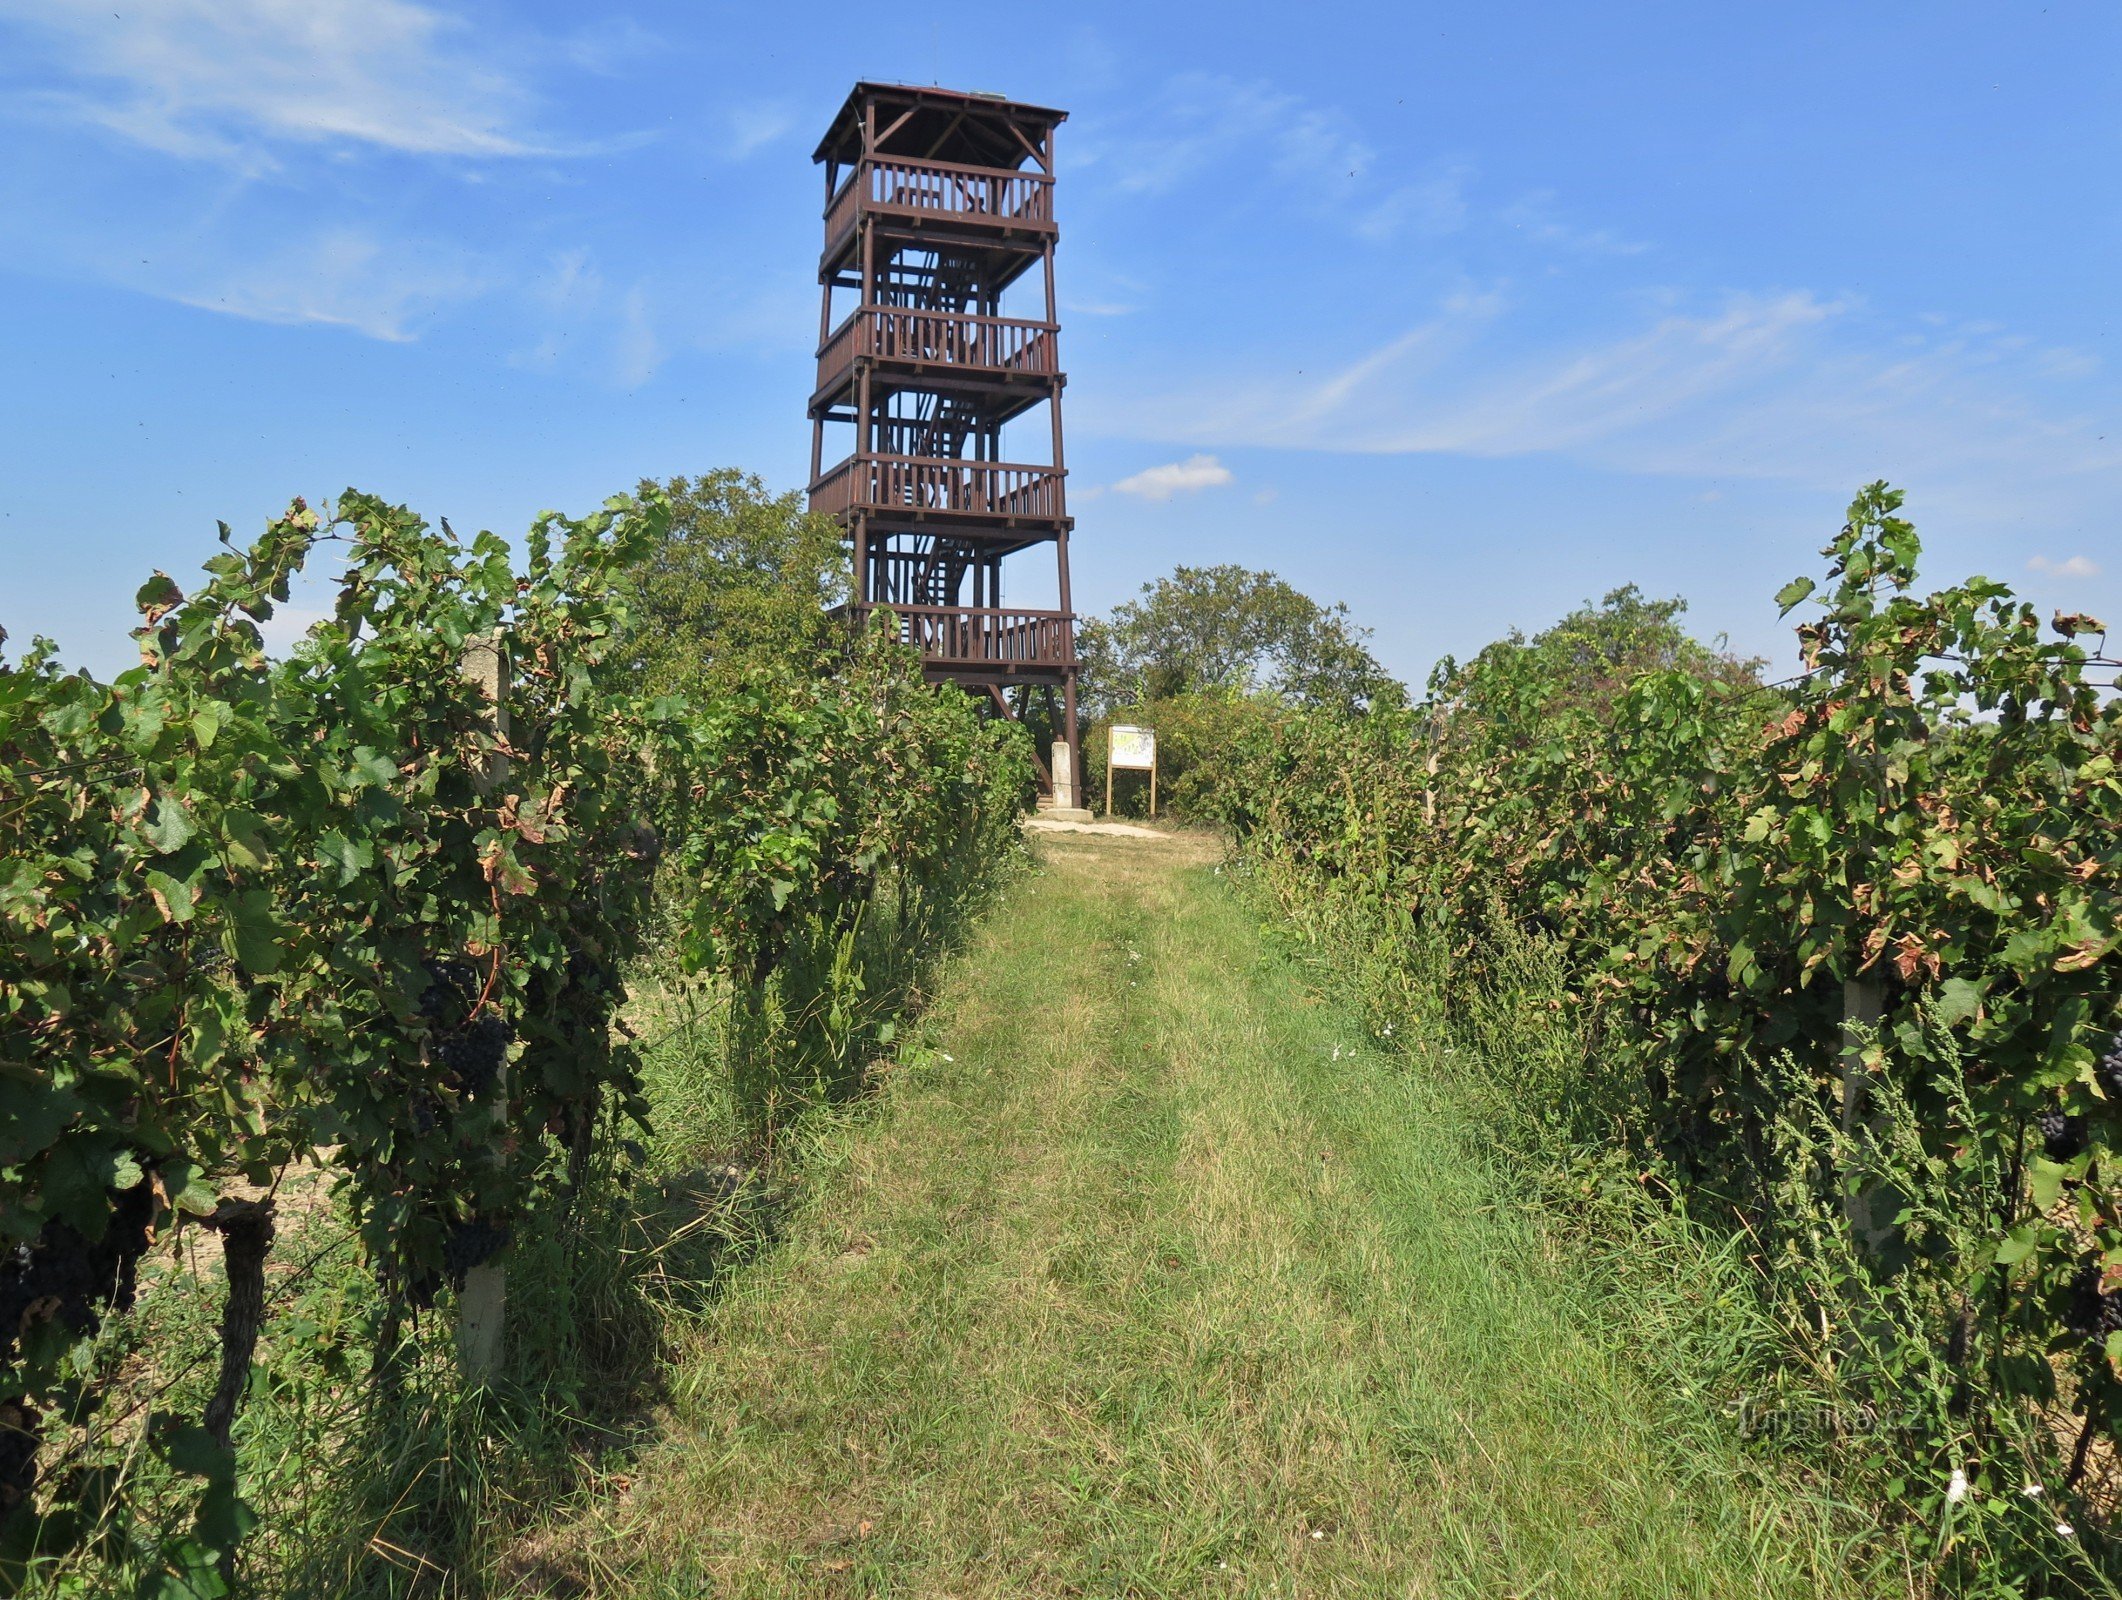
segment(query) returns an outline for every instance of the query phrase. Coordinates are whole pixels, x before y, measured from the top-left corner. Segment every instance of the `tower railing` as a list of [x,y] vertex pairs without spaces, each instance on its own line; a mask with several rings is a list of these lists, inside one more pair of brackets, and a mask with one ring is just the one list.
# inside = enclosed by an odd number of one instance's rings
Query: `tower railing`
[[906,364],[939,365],[997,377],[1058,375],[1058,325],[1041,321],[897,307],[863,307],[850,314],[834,331],[819,353],[818,388],[836,387],[859,357]]
[[1052,177],[1042,172],[871,156],[860,161],[826,208],[826,232],[829,251],[841,240],[864,211],[920,220],[942,218],[1044,232],[1053,232]]
[[980,665],[1002,663],[1051,667],[1076,665],[1072,618],[1068,613],[1052,610],[944,607],[881,603],[870,610],[888,610],[898,618],[901,638],[936,663]]
[[853,511],[930,513],[1057,522],[1065,517],[1064,471],[1048,466],[880,454],[856,454],[829,469],[811,486],[810,503],[813,512],[836,516]]

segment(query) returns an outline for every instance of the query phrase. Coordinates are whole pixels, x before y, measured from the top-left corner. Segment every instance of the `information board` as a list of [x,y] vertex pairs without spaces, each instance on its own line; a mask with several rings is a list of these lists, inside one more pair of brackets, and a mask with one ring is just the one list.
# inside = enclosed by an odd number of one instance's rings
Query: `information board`
[[1142,770],[1153,769],[1156,763],[1156,747],[1154,730],[1148,728],[1116,725],[1111,730],[1109,763],[1111,767]]

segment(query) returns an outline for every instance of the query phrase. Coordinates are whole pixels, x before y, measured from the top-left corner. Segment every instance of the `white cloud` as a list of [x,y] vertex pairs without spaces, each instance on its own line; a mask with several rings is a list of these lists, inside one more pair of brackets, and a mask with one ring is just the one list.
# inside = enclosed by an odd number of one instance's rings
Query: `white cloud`
[[1272,371],[1217,374],[1185,390],[1141,391],[1139,399],[1080,418],[1105,432],[1211,449],[1238,446],[1488,457],[1555,454],[1608,470],[1703,477],[1767,479],[1838,492],[1877,477],[1924,487],[1927,496],[1988,519],[2093,515],[2122,491],[2122,447],[2106,441],[2088,412],[2075,414],[2041,352],[1997,328],[1947,327],[1903,344],[1904,324],[1884,322],[1855,299],[1791,290],[1727,294],[1708,302],[1665,293],[1609,334],[1562,345],[1538,332],[1544,306],[1525,316],[1498,291],[1456,295],[1427,320],[1315,377]]
[[1299,197],[1308,209],[1337,219],[1361,237],[1383,241],[1410,230],[1436,236],[1462,227],[1467,210],[1463,192],[1472,170],[1457,162],[1437,163],[1410,182],[1391,183],[1378,153],[1346,113],[1256,81],[1191,70],[1169,79],[1154,96],[1101,124],[1095,119],[1066,146],[1072,164],[1098,171],[1120,193],[1162,195],[1195,181],[1212,167],[1248,168],[1248,190],[1264,175]]
[[404,342],[416,337],[416,323],[443,306],[474,297],[490,286],[478,263],[465,254],[438,248],[385,247],[377,238],[355,229],[328,229],[306,241],[216,274],[186,272],[176,287],[158,286],[154,291],[182,303],[258,321],[291,325],[320,324],[345,327],[385,341]]
[[17,97],[17,108],[87,122],[135,143],[179,157],[213,160],[255,175],[275,168],[274,144],[366,146],[416,155],[515,157],[552,152],[525,129],[530,97],[462,22],[409,0],[129,0],[117,9],[91,0],[0,0],[0,13],[42,34],[65,71],[84,85]]
[[[816,305],[799,282],[777,279],[741,258],[721,265],[687,264],[682,272],[658,274],[654,271],[609,273],[590,248],[577,247],[549,256],[542,271],[523,286],[523,299],[535,316],[534,326],[507,360],[528,370],[581,370],[600,382],[631,391],[649,383],[673,357],[736,352],[792,363],[813,349],[803,330],[814,325]],[[629,266],[655,266],[629,258]]]
[[728,131],[727,153],[730,159],[741,161],[784,137],[796,127],[796,118],[788,107],[776,104],[753,104],[733,108],[727,113]]
[[1233,194],[1241,205],[1274,188],[1310,213],[1338,223],[1360,238],[1385,244],[1409,234],[1434,238],[1460,233],[1476,220],[1485,228],[1501,227],[1544,252],[1615,258],[1643,255],[1653,247],[1612,227],[1584,223],[1567,215],[1561,197],[1552,189],[1533,189],[1504,206],[1475,206],[1476,167],[1466,159],[1429,152],[1379,151],[1349,114],[1259,81],[1190,70],[1168,79],[1158,91],[1107,117],[1087,112],[1066,147],[1071,163],[1090,169],[1120,194],[1163,195],[1188,186],[1205,189],[1212,175],[1240,174]]
[[2073,555],[2058,561],[2037,554],[2028,560],[2027,565],[2030,571],[2050,576],[2080,579],[2096,578],[2102,570],[2095,562],[2082,555]]
[[1184,460],[1146,469],[1111,485],[1115,491],[1159,503],[1168,501],[1177,494],[1197,492],[1231,483],[1233,475],[1214,455],[1196,454]]
[[601,378],[624,390],[641,387],[654,376],[669,352],[657,326],[656,305],[646,281],[636,281],[622,288],[609,284],[590,249],[577,247],[552,256],[547,271],[528,287],[526,300],[542,314],[544,325],[534,345],[509,357],[513,365],[533,370],[552,370],[571,354],[590,363]]
[[2089,352],[2066,347],[2055,347],[2041,351],[2036,359],[2036,370],[2046,377],[2068,379],[2091,376],[2101,369],[2098,357]]
[[550,271],[531,288],[533,302],[550,312],[569,312],[595,307],[604,296],[604,279],[587,247],[574,247],[553,257]]
[[1288,174],[1322,162],[1328,170],[1368,165],[1369,151],[1344,132],[1337,138],[1326,113],[1308,112],[1299,99],[1260,83],[1245,83],[1220,75],[1190,70],[1171,79],[1148,102],[1104,126],[1093,125],[1067,146],[1075,165],[1102,167],[1121,192],[1166,194],[1218,160],[1257,159],[1264,140],[1278,170]]
[[1559,210],[1558,196],[1551,190],[1536,190],[1521,197],[1499,213],[1499,220],[1531,242],[1577,253],[1600,256],[1628,256],[1642,254],[1651,247],[1646,243],[1627,239],[1611,228],[1585,228],[1566,219]]
[[600,17],[554,43],[557,55],[580,69],[605,77],[618,76],[625,67],[649,57],[666,46],[661,39],[627,16]]
[[[1097,281],[1087,287],[1078,282],[1075,294],[1063,300],[1061,308],[1065,314],[1104,318],[1134,314],[1151,296],[1151,286],[1142,280],[1106,268],[1095,272]],[[1036,303],[1031,314],[1038,314]]]
[[1645,330],[1605,344],[1539,357],[1526,368],[1450,404],[1408,413],[1406,363],[1385,363],[1348,389],[1336,411],[1391,398],[1396,418],[1387,422],[1368,447],[1402,451],[1446,450],[1475,455],[1503,455],[1575,449],[1637,433],[1685,413],[1697,417],[1708,401],[1791,363],[1804,332],[1838,313],[1842,306],[1799,292],[1767,296],[1735,295],[1711,315],[1667,315]]
[[647,383],[660,365],[665,353],[651,321],[647,293],[638,284],[628,292],[621,304],[615,354],[615,378],[622,387],[633,389]]
[[1400,187],[1363,211],[1355,224],[1357,233],[1369,239],[1388,240],[1407,230],[1427,236],[1439,236],[1456,231],[1465,225],[1468,209],[1465,191],[1473,178],[1472,168],[1462,163],[1449,163],[1427,177]]

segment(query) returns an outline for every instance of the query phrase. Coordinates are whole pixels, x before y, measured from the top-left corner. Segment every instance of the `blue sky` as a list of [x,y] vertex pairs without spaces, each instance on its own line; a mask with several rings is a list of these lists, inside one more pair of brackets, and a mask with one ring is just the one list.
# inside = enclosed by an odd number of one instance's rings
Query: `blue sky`
[[[639,478],[741,464],[786,487],[806,471],[821,180],[808,151],[858,75],[993,90],[1071,110],[1060,136],[1061,287],[1078,609],[1102,610],[1179,561],[1264,565],[1353,610],[1403,675],[1626,582],[1689,598],[1696,628],[1787,662],[1770,594],[1813,561],[1856,485],[1882,475],[1906,487],[1939,582],[1983,570],[2048,607],[2122,612],[2122,389],[2113,310],[2122,273],[2122,6],[2086,3],[1276,5],[929,5],[924,22],[851,5],[510,5],[411,0],[0,0],[0,625],[104,672],[125,664],[132,589],[157,565],[183,580],[212,549],[216,517],[250,531],[288,498],[361,486],[468,527],[518,531],[539,508],[584,509]],[[1028,568],[1010,598],[1037,604],[1046,588]]]

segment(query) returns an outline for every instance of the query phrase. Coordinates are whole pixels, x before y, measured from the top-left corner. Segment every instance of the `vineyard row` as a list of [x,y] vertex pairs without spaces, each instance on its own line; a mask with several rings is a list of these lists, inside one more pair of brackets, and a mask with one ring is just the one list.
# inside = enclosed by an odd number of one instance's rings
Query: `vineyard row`
[[[541,517],[517,556],[494,534],[461,542],[401,509],[349,492],[326,519],[299,501],[247,549],[229,544],[189,595],[160,573],[140,591],[139,665],[107,683],[61,669],[41,642],[0,670],[0,1593],[10,1591],[90,1538],[125,1546],[169,1593],[220,1592],[251,1516],[238,1497],[232,1432],[245,1391],[281,1176],[321,1166],[353,1218],[384,1306],[372,1380],[387,1391],[405,1317],[454,1293],[471,1378],[494,1370],[511,1238],[568,1213],[593,1152],[624,1142],[649,1112],[620,1008],[648,946],[728,988],[740,1099],[757,1126],[858,1079],[882,1032],[862,1008],[857,932],[886,924],[901,945],[927,941],[1009,848],[1029,768],[1020,733],[923,684],[918,661],[881,635],[851,639],[832,672],[773,672],[699,702],[642,694],[626,598],[629,578],[669,532],[669,505],[647,491],[579,520]],[[198,1415],[154,1413],[136,1447],[192,1490],[195,1514],[167,1531],[130,1526],[98,1426],[99,1380],[84,1343],[132,1304],[140,1258],[177,1230],[218,1233],[228,1282],[219,1379]],[[329,547],[344,554],[334,609],[285,660],[267,658],[259,629],[310,556]]]

